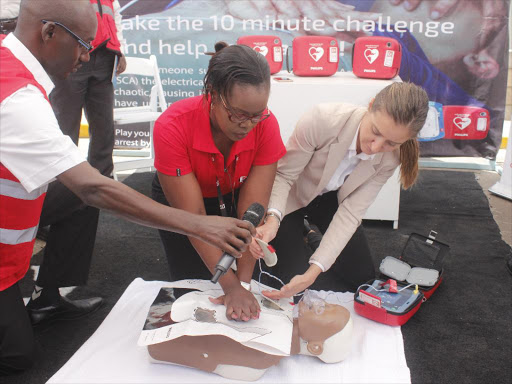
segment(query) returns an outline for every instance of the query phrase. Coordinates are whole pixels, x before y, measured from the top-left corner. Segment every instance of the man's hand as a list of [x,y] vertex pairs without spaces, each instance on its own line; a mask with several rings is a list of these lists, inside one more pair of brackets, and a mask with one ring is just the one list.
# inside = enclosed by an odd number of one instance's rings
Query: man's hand
[[284,298],[290,298],[296,294],[310,287],[315,281],[321,272],[321,269],[317,265],[313,264],[309,267],[305,274],[294,276],[289,283],[284,286],[278,291],[262,291],[263,295],[271,299],[276,300]]
[[195,231],[189,235],[197,238],[209,244],[219,248],[225,252],[237,258],[241,257],[243,253],[251,242],[251,236],[257,235],[253,225],[249,222],[233,218],[229,218],[217,216],[196,215]]
[[226,315],[228,319],[247,321],[251,319],[258,319],[261,309],[254,295],[240,285],[229,290],[226,294],[217,298],[208,298],[214,304],[226,305]]
[[118,64],[116,68],[116,75],[120,75],[121,74],[125,71],[126,67],[126,59],[124,55],[120,55],[118,60]]

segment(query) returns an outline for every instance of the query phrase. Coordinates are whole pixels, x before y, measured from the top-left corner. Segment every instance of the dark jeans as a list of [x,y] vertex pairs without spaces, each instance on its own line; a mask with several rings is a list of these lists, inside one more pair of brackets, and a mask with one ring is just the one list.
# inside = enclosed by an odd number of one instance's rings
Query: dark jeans
[[[106,176],[111,178],[113,167],[112,155],[114,143],[113,109],[114,99],[112,77],[115,55],[103,47],[92,53],[90,61],[82,66],[77,72],[72,74],[65,80],[55,82],[56,87],[50,95],[50,100],[60,126],[61,131],[78,144],[80,124],[83,107],[89,124],[90,139],[88,157],[88,162]],[[40,224],[42,226],[51,225],[37,284],[43,287],[57,287],[82,285],[87,282],[99,218],[99,210],[85,205],[82,201],[61,183],[57,181],[50,183],[43,207]]]
[[[308,206],[285,216],[282,222],[276,237],[271,243],[277,253],[278,261],[274,267],[268,269],[262,261],[262,269],[280,278],[284,283],[288,283],[294,275],[303,274],[309,267],[309,259],[313,252],[304,240],[304,216],[307,215],[310,222],[316,224],[322,233],[326,231],[339,206],[335,190],[315,198]],[[357,287],[375,277],[375,270],[369,246],[362,226],[360,226],[340,254],[331,268],[319,276],[311,288],[318,290],[347,291],[355,291]],[[262,274],[261,282],[275,288],[281,288],[281,283]],[[252,278],[258,279],[259,269],[257,265]]]
[[15,284],[0,293],[0,376],[12,374],[23,371],[29,368],[33,365],[34,357],[34,339],[32,327],[28,316],[18,284]]
[[[170,276],[170,281],[176,281],[186,279],[203,279],[207,280],[211,279],[212,275],[191,243],[186,235],[182,235],[177,233],[159,230],[160,236],[166,257],[167,257]],[[152,199],[160,203],[169,206],[169,204],[164,194],[156,174],[152,184]],[[221,215],[220,211],[218,198],[203,198],[207,215]],[[232,197],[230,193],[223,196],[227,211],[230,213],[232,205],[231,203]],[[235,201],[237,201],[238,189],[235,193]]]

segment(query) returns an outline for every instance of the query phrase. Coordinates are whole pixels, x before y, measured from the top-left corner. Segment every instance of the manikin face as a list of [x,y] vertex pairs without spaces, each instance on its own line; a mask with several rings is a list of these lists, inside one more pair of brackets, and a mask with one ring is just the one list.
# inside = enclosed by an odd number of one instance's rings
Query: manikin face
[[401,144],[412,138],[408,128],[405,125],[397,124],[389,114],[385,111],[377,110],[377,111],[368,111],[361,122],[357,143],[357,152],[371,155],[383,152],[390,152],[398,149]]
[[[217,93],[213,93],[214,107],[211,111],[212,119],[216,122],[218,127],[226,137],[232,141],[239,141],[246,137],[249,133],[269,112],[267,106],[270,91],[268,85],[264,84],[256,86],[241,84],[235,84],[232,88],[231,92],[225,97]],[[245,119],[247,121],[240,121]]]

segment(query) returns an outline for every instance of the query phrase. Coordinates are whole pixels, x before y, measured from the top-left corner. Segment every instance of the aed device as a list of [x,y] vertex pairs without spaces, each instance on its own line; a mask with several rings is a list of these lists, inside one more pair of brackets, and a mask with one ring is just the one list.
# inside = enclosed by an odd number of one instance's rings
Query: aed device
[[271,35],[253,35],[249,36],[238,37],[237,44],[246,45],[250,47],[257,52],[261,54],[266,58],[269,65],[271,74],[274,74],[281,71],[283,62],[283,51],[281,39],[279,37]]
[[[421,299],[417,307],[410,302],[411,306],[407,309],[403,306],[406,302],[394,296],[392,298],[386,295],[386,299],[395,299],[384,301],[385,305],[383,307],[382,296],[380,303],[368,299],[371,295],[378,296],[370,286],[375,286],[373,281],[360,286],[355,295],[354,302],[354,308],[360,315],[385,324],[394,325],[401,325],[408,321],[419,308],[420,303],[430,298],[440,285],[443,280],[443,263],[445,258],[449,253],[449,246],[436,240],[437,232],[431,230],[427,237],[417,233],[411,233],[405,245],[399,258],[388,256],[383,259],[379,267],[380,275],[378,281],[382,282],[388,279],[386,287],[389,293],[404,292],[404,288],[417,290],[421,295]],[[359,291],[367,291],[362,293],[362,298]]]
[[445,139],[474,140],[480,140],[486,138],[490,128],[490,112],[483,108],[471,106],[459,106],[451,105],[449,106],[444,106],[443,110],[445,133]]
[[352,70],[355,75],[362,78],[389,79],[393,78],[399,73],[402,53],[402,49],[400,43],[396,40],[392,38],[380,36],[370,36],[366,37],[360,37],[355,40],[352,53]]
[[[292,69],[294,74],[298,76],[309,76],[313,77],[320,76],[330,76],[337,72],[339,61],[339,44],[337,38],[326,36],[301,36],[293,39],[292,46]],[[288,48],[287,53],[287,67],[289,73],[290,71],[288,60]]]
[[418,141],[434,141],[443,138],[445,135],[442,104],[435,102],[429,101],[429,108],[426,121],[424,125],[420,131],[417,137]]
[[384,281],[377,279],[372,282],[359,287],[355,294],[354,301],[354,306],[355,310],[359,315],[384,324],[395,326],[399,326],[405,324],[418,310],[423,300],[423,293],[416,287],[411,287],[399,285],[395,280]]

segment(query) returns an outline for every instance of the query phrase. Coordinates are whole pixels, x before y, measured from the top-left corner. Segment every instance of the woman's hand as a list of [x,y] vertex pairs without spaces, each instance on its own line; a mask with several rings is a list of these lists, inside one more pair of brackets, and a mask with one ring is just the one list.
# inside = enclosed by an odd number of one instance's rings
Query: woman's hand
[[290,298],[300,292],[310,287],[315,281],[322,271],[317,265],[311,264],[308,270],[304,274],[300,275],[294,276],[289,283],[284,286],[278,291],[262,291],[262,294],[268,298],[276,300],[284,298]]
[[[268,216],[265,224],[257,228],[256,229],[256,235],[255,237],[268,243],[275,238],[279,228],[279,224],[278,219],[272,216]],[[254,258],[258,259],[264,257],[263,251],[257,242],[253,238],[249,248]]]
[[217,298],[208,298],[214,304],[226,305],[226,317],[229,319],[247,321],[251,319],[258,319],[261,309],[254,295],[239,284],[238,287],[234,287],[227,292],[224,295]]

